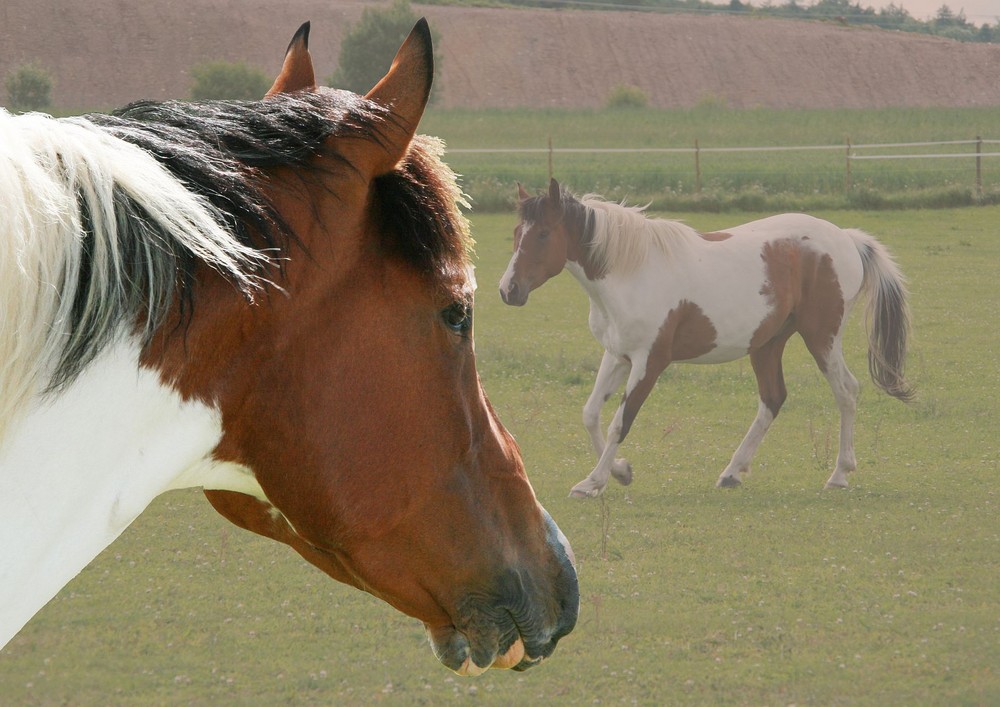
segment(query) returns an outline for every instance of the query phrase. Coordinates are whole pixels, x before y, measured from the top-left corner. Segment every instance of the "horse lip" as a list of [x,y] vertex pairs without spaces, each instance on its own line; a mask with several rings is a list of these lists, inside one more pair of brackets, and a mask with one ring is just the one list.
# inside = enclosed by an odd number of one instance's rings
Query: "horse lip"
[[517,291],[519,296],[515,298],[511,295],[509,291],[501,289],[500,293],[503,301],[506,305],[519,307],[525,305],[528,299],[528,295],[520,296],[520,289]]
[[455,673],[464,676],[476,676],[486,671],[491,665],[479,666],[472,657],[473,646],[466,634],[453,625],[438,627],[433,627],[425,625],[433,651],[438,660]]
[[444,665],[457,674],[466,677],[475,677],[482,674],[491,668],[500,669],[512,669],[520,672],[539,664],[553,652],[557,638],[550,639],[538,655],[530,655],[524,638],[518,630],[516,639],[501,653],[499,645],[495,648],[487,666],[478,665],[473,656],[475,649],[468,636],[453,625],[435,628],[425,625],[434,654]]
[[[537,596],[537,588],[530,574],[509,567],[499,578],[494,592],[489,592],[488,606],[483,603],[484,595],[469,595],[460,600],[450,615],[453,623],[435,626],[426,625],[433,651],[443,664],[460,675],[478,675],[492,667],[522,671],[540,663],[554,652],[558,642],[572,631],[578,618],[579,606],[579,591],[572,548],[549,514],[541,508],[546,535],[546,542],[560,568],[550,589],[558,598],[558,606],[538,614],[524,598]],[[556,608],[556,616],[544,616]]]

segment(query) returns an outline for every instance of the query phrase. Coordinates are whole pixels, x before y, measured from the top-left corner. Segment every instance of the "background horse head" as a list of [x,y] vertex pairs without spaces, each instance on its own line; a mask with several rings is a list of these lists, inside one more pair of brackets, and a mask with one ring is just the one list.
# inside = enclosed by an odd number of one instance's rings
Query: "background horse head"
[[[583,418],[599,461],[589,476],[572,488],[571,495],[585,497],[602,493],[611,475],[624,485],[632,482],[632,466],[615,455],[660,374],[673,362],[721,363],[749,356],[758,384],[759,404],[756,418],[716,484],[735,487],[787,397],[781,362],[787,339],[798,332],[830,385],[841,416],[839,455],[827,488],[847,487],[847,473],[856,469],[853,433],[859,383],[847,368],[842,349],[843,327],[855,301],[862,296],[868,301],[869,367],[873,381],[886,392],[906,402],[913,394],[904,374],[909,324],[906,281],[885,247],[868,234],[800,214],[784,214],[727,229],[724,233],[702,234],[679,222],[646,217],[643,208],[628,207],[591,196],[577,199],[552,179],[547,193],[533,198],[519,186],[520,222],[515,230],[514,253],[499,285],[506,304],[525,305],[530,292],[566,268],[579,281],[591,300],[590,329],[605,350],[593,391],[584,408]],[[600,426],[601,407],[624,382],[625,393],[605,436]]]
[[366,97],[316,87],[305,24],[288,47],[282,72],[263,102],[138,103],[109,116],[69,119],[0,116],[0,310],[0,402],[0,646],[165,489],[202,486],[214,507],[237,525],[286,543],[333,578],[367,591],[424,622],[438,658],[455,671],[471,675],[492,666],[524,669],[548,655],[575,623],[579,596],[568,543],[533,495],[516,444],[496,417],[479,383],[473,348],[471,243],[454,175],[441,163],[439,142],[413,135],[431,90],[432,66],[429,30],[422,20],[402,46],[388,73]]

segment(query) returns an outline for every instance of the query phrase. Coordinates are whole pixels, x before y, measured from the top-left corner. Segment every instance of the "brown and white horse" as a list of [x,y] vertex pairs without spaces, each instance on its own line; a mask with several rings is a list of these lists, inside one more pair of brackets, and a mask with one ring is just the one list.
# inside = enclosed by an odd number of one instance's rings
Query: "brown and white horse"
[[265,100],[252,102],[138,103],[110,115],[58,120],[37,114],[0,119],[0,647],[165,489],[202,486],[214,508],[238,525],[287,544],[331,577],[373,594],[426,624],[436,656],[454,671],[473,675],[491,667],[527,668],[549,655],[577,620],[578,593],[570,546],[532,493],[517,446],[493,412],[477,377],[472,334],[473,281],[468,228],[454,176],[440,160],[441,143],[414,135],[431,87],[432,57],[428,27],[422,20],[402,46],[389,72],[365,97],[315,86],[306,25],[291,40],[282,72]]
[[[551,179],[547,195],[531,197],[519,186],[520,221],[515,231],[513,256],[499,286],[505,303],[524,306],[530,292],[566,268],[581,284],[591,299],[590,329],[605,350],[593,391],[584,408],[583,417],[599,461],[590,475],[571,490],[574,497],[598,496],[612,475],[624,485],[632,481],[632,466],[614,456],[658,377],[671,362],[719,363],[749,356],[758,383],[759,401],[757,417],[716,484],[721,487],[738,486],[760,442],[786,399],[781,360],[787,340],[798,332],[831,386],[841,417],[839,454],[827,488],[847,487],[847,473],[856,468],[853,430],[859,384],[847,368],[842,351],[842,327],[857,297],[867,296],[869,328],[869,369],[874,382],[889,394],[905,401],[913,395],[903,373],[909,322],[905,282],[887,250],[870,235],[801,214],[784,214],[744,224],[719,233],[702,234],[679,222],[646,218],[642,208],[630,208],[593,197],[575,198]],[[625,381],[625,395],[604,437],[600,425],[600,408]]]

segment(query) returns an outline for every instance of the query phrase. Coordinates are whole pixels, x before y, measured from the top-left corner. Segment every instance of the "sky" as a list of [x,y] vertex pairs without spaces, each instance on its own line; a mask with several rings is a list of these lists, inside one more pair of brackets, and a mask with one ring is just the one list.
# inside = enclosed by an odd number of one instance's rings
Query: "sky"
[[877,10],[890,4],[901,6],[908,11],[910,15],[917,19],[924,20],[935,17],[940,6],[947,5],[956,14],[963,10],[968,21],[979,26],[985,22],[992,25],[997,23],[997,19],[1000,15],[1000,0],[866,0],[862,0],[861,4],[871,6]]
[[[966,20],[976,25],[987,23],[991,25],[997,24],[1000,17],[1000,0],[860,0],[859,4],[878,10],[891,4],[901,6],[908,11],[910,15],[916,19],[926,21],[935,17],[939,8],[943,5],[947,5],[955,15],[964,10]],[[796,0],[800,5],[807,6],[814,4],[814,0]],[[750,5],[759,6],[765,4],[765,0],[749,0]],[[771,0],[771,4],[778,6],[783,4],[788,0]],[[728,4],[728,0],[710,0],[722,4]]]

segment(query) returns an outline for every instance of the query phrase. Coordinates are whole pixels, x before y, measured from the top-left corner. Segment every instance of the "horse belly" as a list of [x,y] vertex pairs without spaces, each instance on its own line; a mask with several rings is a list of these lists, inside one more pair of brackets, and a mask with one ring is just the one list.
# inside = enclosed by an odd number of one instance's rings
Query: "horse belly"
[[[744,357],[749,353],[754,338],[773,314],[773,307],[761,293],[762,271],[759,279],[754,278],[756,264],[751,261],[751,265],[742,267],[739,272],[726,273],[704,278],[701,282],[726,283],[724,287],[717,286],[698,292],[692,292],[691,301],[697,305],[711,327],[714,335],[712,349],[694,356],[678,357],[674,360],[696,363],[724,363]],[[683,328],[677,332],[681,337],[685,334]]]
[[706,364],[713,364],[724,363],[740,359],[748,354],[748,348],[745,346],[734,346],[718,345],[706,354],[694,358],[686,359],[680,359],[683,363]]

